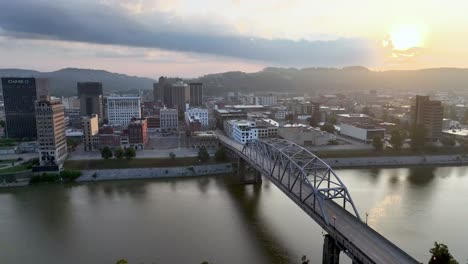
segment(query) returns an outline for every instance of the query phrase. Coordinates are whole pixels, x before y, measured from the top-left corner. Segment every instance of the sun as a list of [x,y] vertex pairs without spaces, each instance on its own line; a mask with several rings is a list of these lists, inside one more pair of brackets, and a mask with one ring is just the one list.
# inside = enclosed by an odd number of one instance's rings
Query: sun
[[412,25],[404,25],[398,26],[393,28],[389,33],[390,40],[392,45],[394,49],[399,50],[406,50],[417,47],[422,47],[424,43],[424,39],[425,31],[422,26]]

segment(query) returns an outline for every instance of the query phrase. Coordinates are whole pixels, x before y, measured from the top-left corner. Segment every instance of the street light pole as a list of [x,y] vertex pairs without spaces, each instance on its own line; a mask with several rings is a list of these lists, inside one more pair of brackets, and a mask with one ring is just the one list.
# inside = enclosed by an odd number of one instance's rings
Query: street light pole
[[368,215],[369,215],[366,211],[366,225],[368,225]]

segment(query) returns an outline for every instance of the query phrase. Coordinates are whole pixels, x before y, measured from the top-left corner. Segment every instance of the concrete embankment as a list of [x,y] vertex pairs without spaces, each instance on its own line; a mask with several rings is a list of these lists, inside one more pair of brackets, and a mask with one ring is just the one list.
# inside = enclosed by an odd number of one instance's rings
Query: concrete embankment
[[199,165],[180,167],[172,167],[150,168],[115,169],[89,170],[82,170],[82,175],[75,181],[80,182],[98,181],[115,180],[149,179],[184,177],[192,177],[206,175],[232,173],[233,168],[231,163],[223,163],[221,164]]
[[468,156],[462,155],[424,155],[420,156],[394,156],[384,157],[363,157],[341,158],[327,158],[323,160],[333,168],[347,168],[370,167],[391,167],[414,166],[451,166],[468,165]]

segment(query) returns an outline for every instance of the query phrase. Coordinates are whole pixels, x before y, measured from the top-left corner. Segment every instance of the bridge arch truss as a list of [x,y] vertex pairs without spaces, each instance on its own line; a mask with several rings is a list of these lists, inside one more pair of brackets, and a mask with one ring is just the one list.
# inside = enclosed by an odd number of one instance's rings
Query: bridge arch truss
[[242,153],[268,176],[273,178],[285,189],[303,204],[313,209],[322,219],[328,225],[332,225],[331,220],[325,210],[324,202],[328,200],[332,200],[340,206],[352,214],[360,220],[358,211],[346,187],[330,166],[323,161],[310,151],[298,145],[283,139],[272,138],[263,140],[253,140],[249,141],[243,146]]

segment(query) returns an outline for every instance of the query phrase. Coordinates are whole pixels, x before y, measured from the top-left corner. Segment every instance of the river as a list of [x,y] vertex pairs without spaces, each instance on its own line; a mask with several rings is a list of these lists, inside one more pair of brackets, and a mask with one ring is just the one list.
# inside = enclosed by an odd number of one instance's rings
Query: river
[[[223,176],[162,180],[122,181],[67,185],[49,185],[0,190],[0,263],[115,263],[118,258],[126,258],[131,263],[189,263],[198,264],[205,260],[211,263],[226,264],[253,263],[298,263],[303,253],[314,263],[321,263],[322,245],[322,229],[272,184],[265,180],[261,185],[240,185],[233,176]],[[337,170],[338,174],[346,184],[363,218],[369,213],[368,223],[377,230],[419,260],[426,263],[429,258],[429,249],[436,240],[447,244],[453,255],[463,264],[468,258],[468,229],[465,224],[468,217],[468,167],[447,167],[433,168],[422,168]],[[351,263],[346,257],[342,257],[342,263]]]

